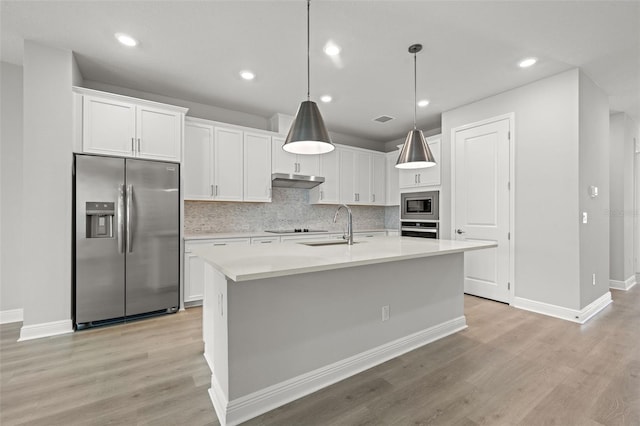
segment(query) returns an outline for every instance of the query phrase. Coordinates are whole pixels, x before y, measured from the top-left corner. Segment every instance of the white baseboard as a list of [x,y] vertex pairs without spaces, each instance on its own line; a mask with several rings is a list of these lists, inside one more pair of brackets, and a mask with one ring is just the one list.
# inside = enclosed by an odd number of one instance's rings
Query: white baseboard
[[627,291],[637,284],[637,279],[636,281],[636,276],[635,274],[623,281],[610,279],[610,288],[620,290]]
[[608,290],[606,293],[584,308],[580,310],[576,310],[568,308],[527,299],[519,297],[515,297],[512,304],[514,307],[554,317],[578,323],[582,325],[612,302],[611,294]]
[[415,349],[467,328],[465,316],[462,316],[385,344],[337,362],[227,402],[224,393],[212,375],[212,388],[208,391],[219,420],[222,426],[233,426],[335,383]]
[[18,322],[23,322],[23,309],[14,309],[10,310],[0,311],[0,324],[4,324]]
[[72,333],[73,329],[72,320],[68,319],[69,320],[64,320],[25,326],[22,326],[18,342],[63,334]]

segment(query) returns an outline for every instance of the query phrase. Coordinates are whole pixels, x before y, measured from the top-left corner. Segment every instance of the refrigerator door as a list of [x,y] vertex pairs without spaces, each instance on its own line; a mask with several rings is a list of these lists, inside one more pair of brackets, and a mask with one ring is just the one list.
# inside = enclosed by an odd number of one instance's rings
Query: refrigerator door
[[126,316],[179,307],[179,302],[179,165],[171,163],[126,159],[126,179],[127,187],[126,208],[128,216],[126,246],[126,288],[125,311]]
[[123,199],[121,198],[125,176],[123,159],[80,155],[75,157],[75,210],[76,220],[75,239],[75,323],[81,324],[124,316],[124,306],[125,262],[123,232]]

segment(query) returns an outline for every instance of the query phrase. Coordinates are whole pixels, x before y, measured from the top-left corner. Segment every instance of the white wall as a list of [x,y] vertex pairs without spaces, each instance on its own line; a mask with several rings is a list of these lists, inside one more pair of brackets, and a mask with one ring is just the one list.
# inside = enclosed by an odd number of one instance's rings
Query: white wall
[[515,183],[515,296],[572,309],[580,309],[579,284],[579,219],[578,188],[579,164],[578,141],[579,71],[574,69],[479,101],[444,113],[442,117],[442,181],[441,208],[444,219],[441,224],[443,239],[451,236],[451,171],[450,164],[452,128],[513,112],[515,116]]
[[71,326],[71,267],[72,263],[71,242],[72,182],[72,83],[75,79],[72,52],[52,48],[30,41],[24,41],[24,93],[23,198],[22,210],[23,228],[22,236],[24,244],[22,253],[23,261],[24,309],[23,338],[26,326],[39,325],[61,321]]
[[[580,224],[580,308],[582,309],[609,291],[609,236],[610,232],[609,215],[609,107],[607,94],[582,72],[579,76],[579,184],[578,189],[580,212],[588,212],[588,224]],[[599,187],[599,195],[593,199],[590,195],[589,187],[593,185]],[[593,282],[593,273],[596,277],[595,286]]]
[[0,311],[6,311],[23,308],[22,299],[22,285],[20,256],[22,243],[21,226],[22,206],[23,110],[23,86],[22,67],[1,62],[0,75],[1,104],[0,109],[0,142],[0,168],[1,172],[0,185],[0,204],[1,208],[0,217],[1,242],[0,255]]
[[634,138],[638,139],[638,125],[628,116],[624,113],[615,113],[610,116],[610,250],[610,270],[609,279],[617,281],[624,281],[630,278],[635,274],[634,259],[634,160],[635,145]]

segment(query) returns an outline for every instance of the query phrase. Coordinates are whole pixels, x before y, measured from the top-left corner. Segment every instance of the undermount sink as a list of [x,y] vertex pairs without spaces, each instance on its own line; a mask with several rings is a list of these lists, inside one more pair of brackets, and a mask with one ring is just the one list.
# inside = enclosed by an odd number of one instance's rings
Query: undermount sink
[[[344,240],[331,240],[327,241],[318,241],[304,242],[298,243],[303,245],[312,246],[318,246],[339,245],[343,245],[348,244],[348,241]],[[357,244],[360,242],[355,242],[352,244]]]

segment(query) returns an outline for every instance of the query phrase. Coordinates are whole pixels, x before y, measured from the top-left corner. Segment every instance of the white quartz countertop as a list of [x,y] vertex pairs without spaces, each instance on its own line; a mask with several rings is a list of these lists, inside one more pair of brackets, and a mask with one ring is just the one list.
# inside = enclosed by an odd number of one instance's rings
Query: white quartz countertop
[[359,244],[345,245],[308,246],[301,243],[294,243],[271,245],[267,247],[254,245],[205,247],[194,248],[193,252],[235,282],[344,268],[358,266],[457,253],[473,250],[497,247],[496,243],[484,243],[448,240],[404,237],[382,237],[358,241],[357,235],[355,241]]
[[[295,236],[318,235],[343,234],[343,231],[304,232],[292,233],[278,233],[259,231],[252,232],[221,233],[191,234],[184,234],[184,241],[192,241],[212,239],[244,238],[249,238],[275,236]],[[384,232],[389,231],[387,229],[379,228],[381,229],[355,229],[353,233]],[[391,231],[398,231],[397,227],[396,229],[388,229]]]

